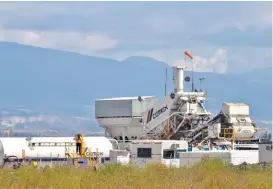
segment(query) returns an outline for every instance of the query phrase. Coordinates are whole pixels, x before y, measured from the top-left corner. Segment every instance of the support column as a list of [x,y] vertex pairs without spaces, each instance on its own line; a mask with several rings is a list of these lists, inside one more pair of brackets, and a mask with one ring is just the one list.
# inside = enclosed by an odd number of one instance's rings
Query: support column
[[123,144],[125,144],[125,126],[122,133]]

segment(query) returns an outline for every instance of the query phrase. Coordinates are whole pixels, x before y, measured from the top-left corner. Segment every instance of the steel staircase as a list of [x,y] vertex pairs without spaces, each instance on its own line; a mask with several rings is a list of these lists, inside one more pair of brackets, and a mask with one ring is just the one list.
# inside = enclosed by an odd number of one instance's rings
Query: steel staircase
[[190,119],[194,118],[195,115],[181,115],[181,113],[175,112],[172,114],[160,124],[155,127],[150,131],[147,134],[147,138],[152,139],[161,139],[166,140],[170,139],[175,140],[180,140],[181,137],[185,135],[185,132],[194,133],[198,134],[198,132],[196,132],[200,130],[188,130],[183,127],[190,121]]
[[[146,134],[148,138],[155,139],[160,139],[167,138],[165,137],[174,132],[171,131],[175,131],[178,126],[179,128],[180,122],[177,126],[177,123],[175,123],[176,118],[179,117],[183,119],[183,116],[179,114],[181,113],[175,112],[174,112],[161,123],[160,124],[156,126]],[[182,121],[181,122],[182,124]]]

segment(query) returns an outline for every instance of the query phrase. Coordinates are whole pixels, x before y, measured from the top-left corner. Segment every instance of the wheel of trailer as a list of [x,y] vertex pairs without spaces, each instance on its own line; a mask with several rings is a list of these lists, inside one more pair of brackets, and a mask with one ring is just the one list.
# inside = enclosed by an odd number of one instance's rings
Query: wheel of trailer
[[18,169],[19,167],[20,166],[16,163],[14,164],[13,165],[13,169]]
[[17,156],[9,156],[4,159],[4,164],[2,166],[4,169],[5,165],[9,167],[10,166],[12,166],[12,168],[16,167],[17,169],[18,165],[15,166],[15,164],[18,164],[17,161],[18,163],[18,159]]

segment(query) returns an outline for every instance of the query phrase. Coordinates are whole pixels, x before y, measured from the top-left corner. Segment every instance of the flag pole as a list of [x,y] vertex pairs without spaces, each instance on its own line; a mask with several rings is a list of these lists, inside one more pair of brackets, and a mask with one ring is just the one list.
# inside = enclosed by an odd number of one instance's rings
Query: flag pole
[[186,54],[185,57],[185,68],[187,68],[186,58]]
[[[194,90],[194,81],[193,68],[193,61],[192,63],[192,93]],[[193,59],[193,57],[186,51],[184,52],[185,56],[185,66],[186,64],[186,56],[187,56],[191,59]]]
[[167,95],[167,69],[166,67],[165,74],[165,98]]
[[[167,67],[165,70],[165,98],[167,95],[167,79],[168,75],[167,74]],[[166,55],[166,63],[168,63],[167,54]]]
[[193,69],[193,61],[192,63],[192,93],[194,90],[194,82]]

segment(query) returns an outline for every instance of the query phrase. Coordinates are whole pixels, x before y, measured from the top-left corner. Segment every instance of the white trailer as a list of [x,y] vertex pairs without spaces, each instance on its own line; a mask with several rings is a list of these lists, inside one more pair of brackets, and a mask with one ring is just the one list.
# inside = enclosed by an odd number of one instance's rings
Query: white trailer
[[183,140],[134,140],[136,141],[132,141],[131,160],[132,164],[142,167],[148,164],[153,163],[160,163],[169,164],[170,159],[171,160],[175,160],[179,159],[179,153],[188,151],[188,142]]

